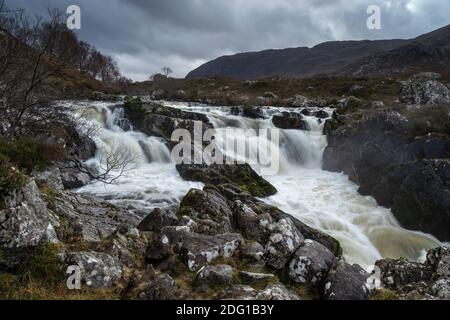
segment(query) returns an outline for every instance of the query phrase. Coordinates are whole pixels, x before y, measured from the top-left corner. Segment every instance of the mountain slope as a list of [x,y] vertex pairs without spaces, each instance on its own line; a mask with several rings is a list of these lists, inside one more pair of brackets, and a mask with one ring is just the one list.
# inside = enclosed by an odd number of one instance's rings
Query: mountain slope
[[[384,66],[384,70],[391,72],[403,72],[408,65],[418,65],[430,63],[439,66],[439,61],[446,59],[446,47],[450,42],[450,26],[448,26],[411,40],[339,41],[322,43],[312,48],[303,47],[277,50],[267,50],[259,52],[252,52],[220,57],[203,65],[189,73],[186,78],[190,79],[214,76],[221,76],[242,79],[254,79],[278,76],[293,78],[303,78],[317,75],[342,74],[356,74],[365,75],[376,74],[379,66]],[[396,64],[401,62],[400,66],[395,70]],[[373,63],[372,59],[376,59],[376,63]]]

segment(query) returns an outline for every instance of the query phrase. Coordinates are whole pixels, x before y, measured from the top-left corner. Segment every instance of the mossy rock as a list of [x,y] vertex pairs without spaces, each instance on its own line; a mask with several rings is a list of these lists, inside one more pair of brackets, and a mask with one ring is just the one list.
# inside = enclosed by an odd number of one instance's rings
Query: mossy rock
[[278,193],[275,187],[259,175],[247,164],[242,165],[213,165],[209,166],[205,165],[178,165],[177,169],[183,179],[190,181],[197,181],[213,185],[228,184],[232,184],[256,197],[267,197]]

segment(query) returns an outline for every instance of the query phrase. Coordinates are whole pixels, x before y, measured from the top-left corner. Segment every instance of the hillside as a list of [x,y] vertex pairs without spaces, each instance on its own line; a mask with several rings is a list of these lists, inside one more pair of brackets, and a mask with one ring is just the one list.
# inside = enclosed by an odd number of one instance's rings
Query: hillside
[[376,75],[388,73],[400,73],[410,70],[412,71],[441,68],[443,64],[447,66],[448,55],[447,50],[450,43],[450,26],[448,26],[410,40],[344,41],[326,42],[311,48],[302,47],[277,50],[267,50],[259,52],[242,53],[230,56],[223,56],[207,63],[192,71],[187,75],[187,79],[215,76],[221,76],[242,79],[257,79],[277,76],[292,78],[305,78],[320,75],[340,74],[345,75]]

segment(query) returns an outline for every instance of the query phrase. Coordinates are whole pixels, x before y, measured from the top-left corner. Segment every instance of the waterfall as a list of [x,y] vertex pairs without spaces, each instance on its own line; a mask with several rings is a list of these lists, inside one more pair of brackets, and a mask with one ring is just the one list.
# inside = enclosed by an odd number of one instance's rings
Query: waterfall
[[[302,116],[309,126],[310,131],[294,130],[280,130],[280,143],[276,151],[280,159],[280,169],[277,175],[264,176],[264,178],[273,184],[279,192],[265,201],[296,217],[307,224],[328,234],[339,240],[343,248],[345,258],[351,263],[356,263],[366,268],[372,266],[376,260],[383,258],[398,258],[402,257],[412,260],[418,260],[424,257],[427,250],[442,245],[433,236],[417,231],[410,231],[402,228],[389,209],[379,206],[373,197],[359,195],[358,186],[341,173],[328,172],[321,169],[323,153],[327,145],[327,138],[323,133],[324,121],[312,116]],[[226,144],[232,145],[243,139],[242,135],[225,135],[227,126],[243,129],[276,129],[271,120],[274,114],[286,111],[301,113],[301,109],[266,108],[264,113],[267,119],[252,119],[230,115],[230,110],[226,108],[208,108],[196,106],[194,112],[204,112],[217,130],[219,139],[227,140]],[[186,111],[190,109],[178,104],[174,106]],[[255,143],[250,143],[249,150],[254,153]],[[334,110],[327,109],[330,118]],[[238,158],[245,158],[245,154],[238,154]],[[251,165],[258,172],[259,165]]]
[[[364,267],[369,267],[377,260],[383,257],[397,258],[402,257],[412,260],[420,259],[426,250],[441,245],[433,236],[416,231],[410,231],[401,227],[390,210],[377,205],[376,199],[358,194],[358,186],[350,181],[344,174],[328,172],[321,169],[322,156],[328,142],[323,132],[324,122],[312,116],[303,116],[309,125],[310,131],[292,130],[280,130],[279,144],[275,145],[269,140],[280,163],[278,175],[263,176],[276,187],[279,192],[275,195],[263,200],[291,214],[307,224],[332,236],[339,240],[343,248],[345,258],[351,263],[357,263]],[[163,207],[180,201],[190,188],[202,188],[202,184],[189,182],[182,180],[170,158],[170,153],[164,141],[155,137],[150,137],[134,130],[129,122],[124,118],[123,109],[120,105],[111,105],[107,103],[91,102],[87,103],[70,103],[73,112],[82,117],[79,121],[94,125],[98,130],[94,139],[98,149],[96,156],[88,161],[88,165],[100,167],[105,155],[116,152],[124,152],[132,154],[132,162],[129,169],[114,185],[104,185],[98,182],[91,183],[77,191],[91,193],[104,198],[118,205],[145,213],[156,207]],[[249,153],[256,153],[257,143],[254,137],[246,137],[240,134],[226,134],[228,128],[276,130],[271,120],[273,115],[285,111],[301,113],[302,109],[263,108],[264,119],[253,119],[232,115],[230,107],[215,107],[182,103],[167,103],[169,106],[192,112],[205,113],[217,131],[217,139],[222,139],[223,145],[232,145],[245,139],[246,151],[232,155],[239,160],[246,159]],[[259,172],[261,168],[259,162],[251,166]],[[331,117],[332,110],[326,110]]]
[[[93,182],[76,191],[94,194],[108,200],[117,205],[137,211],[138,213],[147,214],[154,208],[167,206],[179,202],[186,193],[192,188],[202,188],[202,184],[184,181],[178,174],[172,161],[170,151],[164,140],[156,137],[149,137],[142,133],[134,130],[132,126],[125,117],[123,106],[100,102],[73,102],[68,104],[73,115],[90,131],[93,127],[95,132],[92,138],[96,144],[97,150],[95,157],[87,161],[86,164],[100,171],[106,167],[105,162],[109,155],[114,154],[130,156],[124,174],[114,184],[106,185],[100,182]],[[120,173],[111,171],[112,176]]]

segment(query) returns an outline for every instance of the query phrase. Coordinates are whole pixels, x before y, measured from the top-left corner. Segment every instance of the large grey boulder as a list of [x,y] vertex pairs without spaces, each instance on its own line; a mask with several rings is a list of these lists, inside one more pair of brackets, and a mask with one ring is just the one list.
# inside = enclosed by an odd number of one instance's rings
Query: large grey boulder
[[117,259],[107,254],[98,252],[72,252],[67,255],[66,262],[70,265],[76,265],[80,268],[82,280],[87,286],[94,288],[108,288],[116,285],[122,277],[123,267],[122,263]]
[[233,280],[233,268],[228,265],[219,264],[217,265],[205,266],[198,271],[196,275],[196,283],[201,284],[212,285],[212,286],[216,285],[220,285],[231,284]]
[[447,86],[437,81],[440,77],[440,75],[431,73],[423,73],[415,76],[404,82],[400,94],[400,101],[408,104],[423,105],[450,104],[450,91]]
[[304,244],[297,250],[287,267],[287,272],[290,279],[295,282],[301,284],[306,284],[314,286],[318,286],[322,285],[326,278],[336,259],[332,252],[319,243],[311,240],[305,240]]
[[179,216],[188,216],[196,222],[195,232],[199,233],[212,235],[231,232],[233,228],[233,213],[226,199],[215,189],[209,189],[205,191],[193,189],[185,196],[181,203],[178,213]]
[[59,225],[59,218],[49,210],[45,201],[43,200],[42,195],[34,180],[29,180],[24,187],[6,200],[6,208],[0,211],[0,246],[10,248],[23,248],[46,243],[56,243],[58,240],[55,230]]
[[293,253],[297,250],[304,241],[303,235],[298,231],[291,219],[287,218],[283,218],[273,225],[273,230],[268,242],[266,245],[264,259],[266,264],[276,269],[283,269],[288,262]]
[[325,298],[329,300],[367,300],[370,292],[366,284],[369,274],[363,270],[359,265],[351,265],[342,260],[341,259],[329,273],[326,279],[324,294]]

